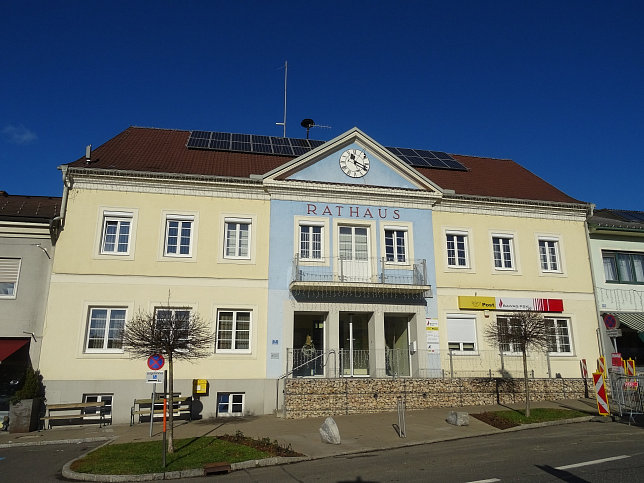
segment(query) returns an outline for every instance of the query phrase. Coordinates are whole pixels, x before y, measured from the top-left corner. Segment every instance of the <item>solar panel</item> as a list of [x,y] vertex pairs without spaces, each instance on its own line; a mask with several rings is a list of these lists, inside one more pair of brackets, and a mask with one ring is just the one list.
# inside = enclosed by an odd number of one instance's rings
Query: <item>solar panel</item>
[[627,221],[632,222],[640,222],[638,223],[644,222],[644,212],[638,211],[616,210],[612,210],[617,214],[623,218]]
[[[295,157],[305,154],[309,151],[323,145],[325,141],[296,138],[288,138],[271,136],[203,131],[191,131],[186,147],[193,149],[203,149],[281,155]],[[410,166],[415,167],[445,169],[468,171],[465,166],[445,152],[395,147],[386,147],[386,149]],[[644,221],[639,217],[636,221]]]

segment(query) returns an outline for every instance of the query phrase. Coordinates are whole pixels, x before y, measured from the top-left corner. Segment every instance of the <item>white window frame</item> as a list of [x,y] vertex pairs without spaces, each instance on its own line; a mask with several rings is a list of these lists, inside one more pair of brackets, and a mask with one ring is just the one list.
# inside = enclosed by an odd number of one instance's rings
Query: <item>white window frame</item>
[[[252,352],[253,330],[253,311],[249,309],[217,309],[216,330],[215,353],[222,354],[249,354]],[[235,348],[238,342],[244,341],[244,338],[238,338],[240,334],[247,330],[238,328],[238,315],[242,313],[248,313],[249,317],[248,324],[248,348]],[[232,313],[232,326],[230,330],[230,339],[220,337],[220,331],[225,330],[220,328],[221,316],[224,313]],[[220,347],[220,342],[229,341],[231,348]],[[228,333],[230,329],[225,329]]]
[[[223,255],[224,259],[249,260],[252,258],[252,240],[253,220],[250,218],[239,218],[227,217],[224,219],[223,248]],[[247,250],[247,255],[240,255],[242,247],[240,243],[240,225],[248,225]],[[238,225],[235,229],[235,239],[234,254],[228,254],[229,225]]]
[[[325,257],[325,224],[320,222],[299,221],[298,230],[298,248],[299,260],[304,261],[322,262]],[[312,238],[312,232],[314,228],[320,228],[319,241],[319,250],[313,250],[313,246],[314,242]],[[304,230],[307,230],[309,238],[306,242],[309,244],[309,256],[307,257],[303,255],[303,246],[305,242],[302,236]],[[316,251],[319,252],[319,256],[312,256]]]
[[[112,323],[116,321],[112,316],[112,311],[123,311],[123,328],[127,322],[127,317],[128,311],[127,307],[119,306],[89,306],[88,311],[86,329],[85,347],[84,348],[85,353],[124,353],[122,346],[118,348],[112,347],[113,348],[108,347],[110,340],[116,340],[114,339],[110,339],[110,331],[112,328]],[[103,346],[99,348],[94,347],[90,348],[89,346],[92,334],[92,330],[100,330],[92,328],[92,323],[94,319],[93,312],[99,310],[103,310],[107,311],[102,337],[103,342]]]
[[[243,416],[245,411],[245,393],[236,392],[218,391],[216,397],[217,411],[216,413],[218,417],[226,417]],[[228,410],[226,411],[220,412],[220,395],[228,395]],[[241,411],[233,411],[236,405],[238,405],[241,404]],[[233,400],[235,399],[239,400],[236,402]]]
[[[131,252],[134,223],[134,213],[121,211],[103,211],[102,218],[102,225],[100,243],[100,255],[121,256],[129,256]],[[106,249],[107,225],[116,221],[117,230],[115,235],[114,248],[111,250]],[[127,250],[122,252],[118,250],[120,244],[119,239],[122,234],[121,231],[124,222],[128,222],[127,246]]]
[[18,285],[22,261],[22,258],[3,257],[0,260],[0,284],[7,286],[7,292],[9,292],[9,287],[11,287],[11,293],[4,293],[0,292],[0,299],[14,299],[17,297]]
[[[570,356],[574,354],[573,342],[571,327],[571,322],[570,318],[562,317],[544,317],[545,321],[549,324],[551,321],[555,330],[554,334],[550,334],[550,327],[548,324],[549,338],[554,337],[554,342],[557,350],[553,351],[550,350],[551,346],[549,341],[548,348],[549,354],[555,356]],[[566,334],[558,333],[558,325],[564,323]],[[560,350],[558,349],[567,344],[569,349],[568,351]],[[565,338],[567,341],[561,340]]]
[[[383,256],[387,264],[407,265],[410,263],[409,232],[409,228],[405,226],[383,226]],[[388,260],[387,246],[387,234],[392,232],[393,252],[393,260]],[[403,252],[404,258],[403,260],[398,260],[397,257],[399,245],[398,244],[398,233],[402,233]]]
[[[82,403],[91,402],[98,402],[105,401],[106,403],[103,407],[103,411],[105,418],[112,419],[112,411],[114,400],[114,393],[87,393],[82,396]],[[87,408],[82,411],[86,415],[85,418],[90,419],[99,419],[100,415],[99,410]]]
[[[538,236],[538,245],[539,266],[542,273],[563,273],[563,265],[561,245],[560,239],[555,237],[550,237]],[[542,250],[542,243],[545,243],[545,250]],[[551,251],[554,247],[554,258]],[[557,267],[553,268],[553,261],[556,266]],[[552,243],[552,248],[547,245]],[[544,261],[547,266],[544,269]]]
[[[478,355],[477,330],[477,316],[470,314],[446,314],[446,321],[448,345],[448,350],[456,354],[471,355]],[[451,349],[450,345],[458,344],[458,349]],[[464,336],[464,332],[472,332],[468,335]]]
[[[602,262],[604,273],[606,283],[615,284],[619,284],[640,285],[644,284],[644,274],[641,273],[641,264],[639,272],[635,262],[636,257],[640,258],[644,257],[644,252],[609,250],[602,250]],[[606,271],[606,259],[612,260],[612,268],[615,272],[616,278],[610,280]],[[625,268],[622,262],[623,259],[627,260],[627,265],[628,275],[625,271]]]
[[[165,218],[165,223],[164,246],[163,255],[166,257],[191,258],[193,253],[193,242],[195,235],[196,224],[194,216],[169,214]],[[176,236],[177,240],[176,246],[177,253],[169,252],[170,223],[178,223],[177,229],[178,231]],[[188,247],[188,253],[180,253],[181,248],[185,246],[182,242],[182,232],[184,223],[190,223],[190,233]]]
[[[492,249],[492,260],[494,269],[498,271],[516,271],[516,266],[514,246],[514,236],[510,234],[494,233],[491,235]],[[501,266],[497,266],[497,253],[495,240],[499,240],[501,242],[505,241],[508,243],[504,246],[502,242],[499,244],[499,253]],[[509,253],[510,260],[507,266],[506,253]]]
[[[471,266],[470,258],[469,241],[470,235],[468,231],[450,230],[445,231],[445,239],[446,261],[448,267],[452,269],[469,269]],[[452,264],[450,262],[450,237],[463,237],[463,247],[465,262],[464,264],[458,263],[459,257],[457,254],[458,250],[455,246],[456,253],[454,258],[456,263]]]

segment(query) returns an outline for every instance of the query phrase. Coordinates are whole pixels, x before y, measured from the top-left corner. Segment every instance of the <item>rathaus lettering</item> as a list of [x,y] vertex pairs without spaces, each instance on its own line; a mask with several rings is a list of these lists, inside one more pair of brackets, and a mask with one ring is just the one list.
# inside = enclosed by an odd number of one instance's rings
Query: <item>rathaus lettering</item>
[[358,218],[368,218],[373,219],[377,218],[384,219],[390,218],[394,220],[400,219],[400,214],[398,209],[383,208],[350,206],[340,205],[319,205],[308,203],[306,215],[332,216]]

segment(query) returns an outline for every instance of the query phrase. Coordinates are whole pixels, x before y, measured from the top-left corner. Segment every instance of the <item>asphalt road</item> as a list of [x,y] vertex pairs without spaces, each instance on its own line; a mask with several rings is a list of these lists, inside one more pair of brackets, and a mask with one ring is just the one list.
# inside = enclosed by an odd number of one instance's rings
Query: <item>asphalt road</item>
[[354,482],[416,481],[457,482],[562,482],[631,482],[644,481],[644,428],[617,423],[597,423],[589,422],[520,431],[489,436],[332,458],[275,467],[258,468],[212,477],[222,482],[241,481],[247,482],[286,481],[310,482],[317,481]]
[[4,483],[23,482],[50,482],[63,480],[61,473],[62,467],[69,461],[104,443],[102,440],[97,442],[47,445],[25,446],[10,448],[0,448],[0,482]]

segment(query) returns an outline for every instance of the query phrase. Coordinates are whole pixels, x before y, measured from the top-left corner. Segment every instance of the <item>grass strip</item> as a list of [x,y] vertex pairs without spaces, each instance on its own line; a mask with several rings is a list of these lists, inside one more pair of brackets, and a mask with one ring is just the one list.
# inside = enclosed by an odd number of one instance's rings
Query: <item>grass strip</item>
[[[142,442],[106,445],[90,453],[85,457],[73,463],[71,469],[76,472],[96,474],[132,475],[163,472],[162,459],[163,441]],[[197,437],[185,439],[175,440],[175,453],[166,455],[166,471],[176,471],[203,467],[205,463],[220,462],[232,463],[270,457],[271,454],[248,446],[227,441],[213,437]]]

